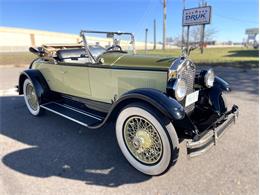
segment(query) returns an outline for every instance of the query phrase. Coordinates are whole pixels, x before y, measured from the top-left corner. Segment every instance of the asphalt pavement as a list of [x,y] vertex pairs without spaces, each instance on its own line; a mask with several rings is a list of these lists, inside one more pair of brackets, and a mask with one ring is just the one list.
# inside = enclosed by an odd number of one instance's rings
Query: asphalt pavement
[[230,94],[230,101],[238,105],[240,109],[240,114],[237,123],[228,129],[217,145],[204,155],[191,159],[186,157],[185,141],[180,144],[180,155],[176,164],[165,175],[152,177],[141,174],[128,163],[121,153],[116,141],[113,124],[109,124],[104,128],[97,130],[90,130],[61,117],[48,112],[40,117],[32,117],[27,110],[22,96],[18,96],[14,89],[22,68],[6,67],[0,67],[0,74],[0,169],[0,195],[28,194],[35,195],[43,195],[70,194],[74,195],[87,194],[179,194],[202,194],[248,194],[253,195],[259,193],[258,178],[258,163],[259,159],[258,140],[259,120],[258,69],[252,70],[225,67],[216,67],[215,72],[230,82],[233,90]]

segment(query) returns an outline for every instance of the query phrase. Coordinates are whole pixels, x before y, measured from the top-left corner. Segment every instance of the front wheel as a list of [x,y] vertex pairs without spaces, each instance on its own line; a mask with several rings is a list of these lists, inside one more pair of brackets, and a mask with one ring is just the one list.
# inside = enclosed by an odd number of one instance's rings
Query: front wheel
[[141,172],[148,175],[159,175],[167,171],[171,164],[173,155],[173,148],[178,148],[178,139],[176,133],[172,125],[173,124],[169,125],[174,135],[170,136],[175,138],[172,141],[164,123],[160,117],[156,113],[151,110],[147,109],[143,107],[133,105],[127,107],[122,110],[118,116],[116,123],[116,134],[118,143],[121,150],[126,159],[128,160],[131,165]]
[[24,99],[27,107],[29,111],[32,115],[37,116],[39,115],[41,110],[40,111],[40,106],[38,100],[37,95],[36,95],[34,87],[30,79],[27,78],[24,82],[23,85],[23,89]]

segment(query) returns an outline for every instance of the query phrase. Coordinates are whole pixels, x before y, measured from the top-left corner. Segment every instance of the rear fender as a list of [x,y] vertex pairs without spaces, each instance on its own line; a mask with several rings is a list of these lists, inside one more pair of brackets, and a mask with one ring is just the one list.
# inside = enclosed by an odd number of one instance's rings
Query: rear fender
[[28,78],[30,79],[34,87],[39,103],[40,104],[41,104],[47,101],[47,97],[50,97],[50,90],[48,85],[45,79],[39,70],[31,69],[29,69],[24,71],[20,74],[19,81],[18,89],[19,95],[23,94],[23,85],[24,81]]

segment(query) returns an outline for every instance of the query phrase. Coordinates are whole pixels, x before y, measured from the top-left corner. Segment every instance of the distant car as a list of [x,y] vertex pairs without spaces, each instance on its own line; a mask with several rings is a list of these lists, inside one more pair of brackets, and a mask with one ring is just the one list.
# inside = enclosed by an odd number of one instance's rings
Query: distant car
[[[115,128],[117,140],[122,153],[132,166],[144,174],[153,175],[159,175],[167,171],[170,166],[177,160],[180,140],[187,140],[187,152],[190,157],[200,155],[213,146],[229,125],[234,122],[239,113],[237,105],[228,106],[224,97],[230,90],[229,84],[215,74],[212,69],[197,72],[195,64],[185,56],[166,58],[156,56],[135,54],[135,40],[133,34],[116,32],[82,31],[80,32],[84,44],[68,45],[44,45],[39,48],[30,48],[31,52],[39,56],[33,61],[28,69],[21,73],[18,88],[19,94],[24,94],[24,99],[30,113],[36,117],[45,109],[73,121],[90,129],[99,129],[111,121],[115,121]],[[86,33],[94,33],[105,34],[113,40],[111,47],[105,48],[97,45],[88,44]],[[131,51],[125,51],[118,43],[127,43],[114,37],[130,36]]]

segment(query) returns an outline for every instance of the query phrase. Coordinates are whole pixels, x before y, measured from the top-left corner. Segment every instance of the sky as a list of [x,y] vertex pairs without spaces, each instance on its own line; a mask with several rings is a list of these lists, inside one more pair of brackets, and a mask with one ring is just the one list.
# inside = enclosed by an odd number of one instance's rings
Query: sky
[[[148,40],[153,41],[153,20],[156,19],[157,25],[157,41],[161,41],[163,28],[162,23],[163,19],[162,4],[162,0],[0,0],[0,26],[26,28],[59,32],[78,34],[81,29],[112,31],[126,31],[133,32],[139,41],[144,41],[145,32],[145,28],[148,28]],[[258,0],[207,0],[208,5],[212,5],[212,22],[206,28],[216,31],[214,39],[218,41],[226,41],[241,42],[245,37],[245,29],[259,26],[259,9]],[[167,37],[178,37],[181,33],[183,0],[167,0]],[[185,3],[186,8],[197,7],[201,0],[186,0]]]

